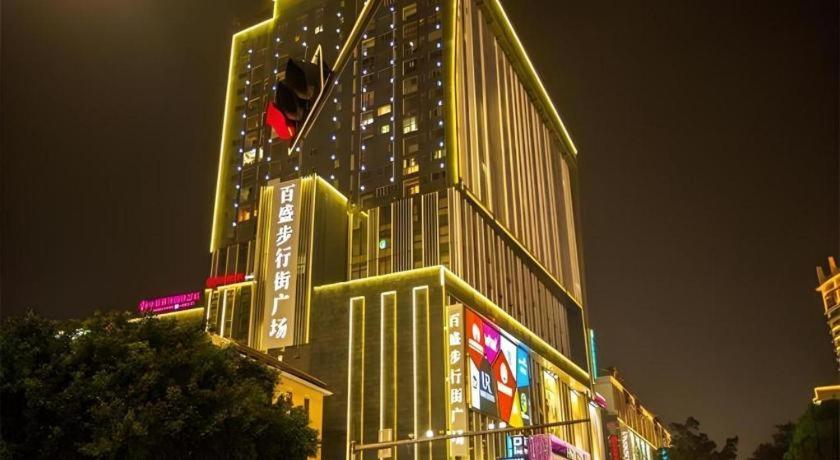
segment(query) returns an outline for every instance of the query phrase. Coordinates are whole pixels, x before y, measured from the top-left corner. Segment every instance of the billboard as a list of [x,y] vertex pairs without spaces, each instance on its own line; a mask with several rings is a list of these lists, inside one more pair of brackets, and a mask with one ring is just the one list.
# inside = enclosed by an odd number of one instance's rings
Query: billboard
[[266,247],[263,252],[266,276],[264,280],[264,320],[262,325],[263,347],[267,349],[293,345],[295,332],[294,328],[295,320],[296,290],[298,267],[297,263],[300,220],[301,180],[297,179],[283,182],[276,178],[267,184],[273,189],[270,220],[268,224],[268,233],[262,240]]
[[471,310],[465,309],[465,333],[467,337],[466,349],[470,358],[468,362],[470,382],[469,402],[471,408],[497,418],[514,427],[519,427],[530,424],[530,365],[528,351],[504,331]]
[[141,300],[138,306],[138,310],[142,313],[160,314],[193,308],[200,307],[201,292],[197,291],[157,298]]

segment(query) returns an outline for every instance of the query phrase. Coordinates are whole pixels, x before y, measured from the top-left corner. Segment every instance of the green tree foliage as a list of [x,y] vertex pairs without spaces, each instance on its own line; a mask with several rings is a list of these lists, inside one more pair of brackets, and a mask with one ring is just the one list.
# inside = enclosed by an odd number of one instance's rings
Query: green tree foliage
[[151,319],[129,322],[128,314],[98,314],[80,323],[62,323],[46,320],[31,313],[19,318],[7,318],[0,327],[0,458],[266,458],[303,459],[317,451],[317,433],[308,427],[306,415],[283,399],[271,402],[277,376],[275,371],[238,355],[235,351],[214,346],[198,324]]
[[788,449],[784,456],[784,460],[837,460],[840,456],[839,422],[840,412],[840,401],[830,400],[818,405],[810,405],[806,411],[798,420]]
[[738,437],[727,438],[724,446],[718,450],[717,444],[704,433],[700,432],[700,422],[692,417],[688,417],[684,424],[676,423],[671,424],[672,443],[668,451],[670,460],[735,460],[737,456],[737,449]]
[[788,422],[780,425],[776,425],[777,431],[772,435],[773,443],[762,443],[757,447],[750,458],[750,460],[782,460],[792,440],[796,426],[792,423]]

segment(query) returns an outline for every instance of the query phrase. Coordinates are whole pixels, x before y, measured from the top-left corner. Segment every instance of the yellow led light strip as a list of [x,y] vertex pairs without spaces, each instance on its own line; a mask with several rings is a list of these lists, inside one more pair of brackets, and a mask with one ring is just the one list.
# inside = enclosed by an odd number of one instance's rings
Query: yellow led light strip
[[446,121],[445,142],[445,153],[447,157],[447,180],[450,185],[455,185],[460,181],[458,159],[459,155],[457,133],[457,113],[456,102],[457,98],[456,85],[456,36],[458,28],[457,14],[458,0],[452,0],[445,10],[444,30],[445,34],[444,48],[447,52],[445,72],[445,79],[447,86],[444,90],[445,103],[449,109]]
[[225,101],[221,141],[215,199],[213,223],[211,233],[210,252],[212,253],[219,248],[222,231],[220,226],[225,224],[220,220],[223,213],[224,201],[222,197],[225,184],[224,178],[227,174],[227,154],[229,113],[235,96],[236,76],[236,57],[240,41],[247,36],[268,26],[275,20],[272,18],[240,31],[233,35],[232,41]]
[[578,151],[569,134],[559,114],[525,50],[508,17],[498,0],[484,0],[477,3],[485,5],[493,20],[501,26],[501,32],[510,44],[515,58],[523,65],[528,77],[535,87],[539,99],[543,106],[548,110],[550,117],[559,129],[562,138],[567,144],[573,154],[577,155]]
[[584,308],[580,300],[576,299],[550,271],[533,255],[515,235],[508,230],[506,226],[496,219],[494,214],[485,206],[481,202],[469,189],[463,186],[460,190],[464,193],[471,203],[485,213],[487,218],[491,220],[497,228],[503,232],[514,244],[519,250],[523,252],[530,262],[536,265],[561,291],[565,293],[568,298],[572,300],[575,305],[582,309]]
[[[499,326],[507,330],[535,351],[544,359],[551,363],[583,385],[588,388],[590,379],[588,372],[581,368],[547,342],[523,325],[500,307],[446,267],[440,265],[405,271],[368,277],[361,279],[341,282],[314,287],[315,292],[339,290],[352,288],[353,286],[368,287],[378,284],[386,284],[390,287],[399,282],[416,283],[426,282],[424,278],[433,279],[438,276],[443,286],[454,285],[470,293],[482,305],[469,305],[474,309],[478,308],[478,312],[497,322]],[[443,304],[447,303],[444,296]]]

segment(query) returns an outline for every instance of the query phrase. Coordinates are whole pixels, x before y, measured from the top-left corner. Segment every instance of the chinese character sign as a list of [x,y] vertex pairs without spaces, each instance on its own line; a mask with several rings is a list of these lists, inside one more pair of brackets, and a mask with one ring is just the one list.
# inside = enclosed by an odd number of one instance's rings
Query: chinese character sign
[[269,183],[274,189],[268,233],[261,238],[265,247],[263,251],[266,277],[263,281],[265,297],[263,331],[263,345],[267,348],[275,348],[293,344],[294,335],[297,271],[297,259],[299,234],[301,181],[298,179],[281,183],[278,179]]
[[[447,309],[446,339],[447,351],[448,386],[447,403],[449,410],[448,428],[452,433],[464,432],[467,428],[467,403],[465,386],[464,365],[469,356],[464,354],[464,310],[462,305],[449,305]],[[468,457],[469,449],[467,437],[449,439],[449,457],[461,456]]]

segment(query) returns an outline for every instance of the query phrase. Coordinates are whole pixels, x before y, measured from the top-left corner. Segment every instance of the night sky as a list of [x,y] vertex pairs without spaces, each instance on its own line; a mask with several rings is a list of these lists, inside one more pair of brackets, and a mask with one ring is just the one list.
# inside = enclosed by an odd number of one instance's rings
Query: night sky
[[[838,185],[838,2],[695,1],[597,2],[510,0],[503,2],[580,151],[582,224],[589,312],[598,335],[602,366],[618,366],[624,379],[648,407],[668,422],[694,415],[720,443],[726,435],[741,435],[741,458],[769,436],[773,425],[796,417],[807,407],[813,386],[836,381],[829,335],[815,290],[815,266],[840,252],[840,189]],[[2,10],[2,315],[18,314],[29,307],[54,318],[81,317],[97,309],[131,309],[140,298],[200,289],[209,267],[208,247],[231,33],[269,9],[269,0],[4,0]]]

